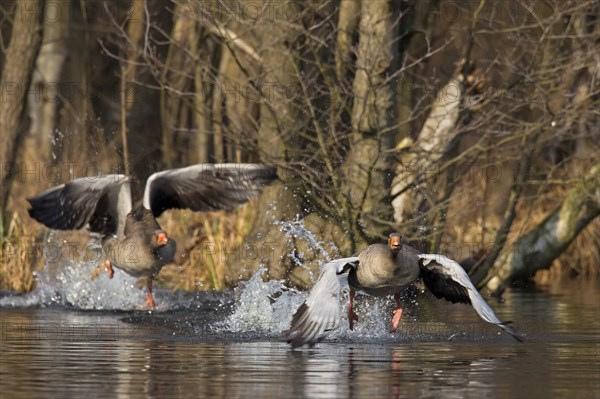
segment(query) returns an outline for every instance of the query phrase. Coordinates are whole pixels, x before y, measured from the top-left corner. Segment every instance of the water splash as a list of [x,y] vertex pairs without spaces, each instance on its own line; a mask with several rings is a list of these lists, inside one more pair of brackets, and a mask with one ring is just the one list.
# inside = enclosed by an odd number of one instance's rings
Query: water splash
[[312,247],[316,249],[324,255],[327,261],[331,260],[331,256],[326,248],[321,241],[318,240],[313,233],[304,226],[304,219],[297,219],[293,221],[275,221],[275,224],[280,226],[280,230],[283,232],[286,237],[294,236],[300,239],[307,241]]
[[[33,291],[24,295],[7,296],[0,298],[0,307],[23,307],[59,305],[88,310],[129,310],[144,309],[146,290],[138,286],[138,279],[116,269],[114,279],[109,279],[107,273],[101,273],[97,278],[92,278],[93,272],[98,266],[99,262],[103,259],[99,242],[93,240],[85,245],[85,254],[79,253],[74,256],[66,256],[58,262],[56,253],[49,253],[62,245],[61,234],[51,232],[43,251],[45,263],[41,271],[33,273],[37,283]],[[158,310],[168,309],[178,305],[170,299],[168,293],[158,292],[155,296],[158,306]],[[90,259],[83,262],[79,259]]]
[[[261,267],[248,281],[239,283],[235,291],[235,303],[233,313],[218,328],[222,331],[226,331],[242,333],[252,332],[271,336],[276,334],[278,336],[289,327],[293,315],[298,308],[307,298],[309,292],[303,292],[287,287],[282,281],[263,281],[264,267]],[[360,322],[356,324],[354,332],[349,330],[346,309],[348,298],[347,292],[342,292],[339,298],[340,316],[340,327],[327,335],[327,340],[360,340],[366,342],[390,339],[398,337],[388,332],[390,316],[393,306],[393,301],[359,294],[356,310],[360,318]],[[282,231],[286,237],[294,236],[297,240],[305,240],[309,245],[322,253],[328,261],[332,258],[326,247],[329,244],[318,240],[313,233],[304,226],[304,221],[298,219],[294,221],[276,221]],[[305,267],[301,262],[302,254],[289,253],[288,255],[298,266]],[[311,277],[314,282],[314,276],[308,267]]]
[[[254,332],[270,334],[275,333],[280,333],[288,328],[294,312],[306,298],[307,294],[288,287],[281,281],[271,281],[263,282],[263,275],[266,270],[262,265],[257,272],[247,282],[240,282],[234,291],[236,300],[233,313],[217,328],[233,332]],[[328,260],[330,256],[327,250],[311,231],[304,226],[304,221],[298,218],[293,221],[278,220],[271,213],[273,224],[280,226],[280,230],[288,240],[293,235],[296,239],[305,240],[312,247],[323,253]],[[296,266],[306,268],[312,281],[316,280],[313,271],[303,263],[304,253],[296,253],[292,250],[287,255]]]
[[[215,331],[241,333],[255,333],[259,336],[281,338],[281,334],[288,329],[293,315],[298,308],[307,298],[309,292],[303,292],[288,287],[281,281],[271,281],[263,282],[264,268],[260,268],[248,281],[239,283],[235,290],[235,303],[233,312],[223,323],[216,325]],[[354,331],[349,331],[346,308],[349,295],[345,292],[340,295],[339,301],[340,315],[340,324],[339,328],[327,334],[326,339],[332,341],[376,342],[398,340],[398,334],[392,334],[388,332],[390,317],[394,302],[390,299],[375,298],[364,295],[358,294],[355,308],[360,320],[355,325]]]
[[[289,239],[292,236],[299,240],[305,240],[310,246],[323,255],[326,261],[330,261],[332,258],[325,244],[331,245],[331,247],[335,248],[334,243],[324,243],[318,240],[312,232],[305,227],[304,220],[298,217],[293,221],[286,221],[274,219],[274,224],[280,226],[280,231],[283,232],[285,237]],[[305,265],[303,260],[305,257],[303,252],[296,253],[292,250],[288,255],[288,256],[296,266],[307,270],[311,281],[314,283],[316,279],[312,270],[306,265]]]
[[293,312],[305,300],[305,294],[296,291],[285,286],[283,282],[274,280],[263,282],[262,277],[265,270],[262,266],[248,281],[240,282],[234,291],[236,300],[234,312],[223,323],[222,328],[232,332],[243,332],[280,333],[289,326]]

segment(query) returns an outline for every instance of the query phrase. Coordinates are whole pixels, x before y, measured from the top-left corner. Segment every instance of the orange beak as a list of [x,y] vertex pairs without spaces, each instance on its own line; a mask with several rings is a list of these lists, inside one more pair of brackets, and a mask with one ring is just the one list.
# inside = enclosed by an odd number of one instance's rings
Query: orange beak
[[401,248],[402,247],[402,243],[401,236],[394,235],[389,238],[389,245],[390,249],[395,250],[397,250]]
[[159,234],[158,232],[156,243],[157,241],[157,245],[162,246],[166,245],[168,242],[168,238],[166,232],[160,232]]

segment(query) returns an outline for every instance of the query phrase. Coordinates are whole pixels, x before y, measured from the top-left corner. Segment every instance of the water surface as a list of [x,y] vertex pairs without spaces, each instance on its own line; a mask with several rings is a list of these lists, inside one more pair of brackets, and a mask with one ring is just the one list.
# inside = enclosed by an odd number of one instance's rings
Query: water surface
[[58,292],[58,300],[38,303],[29,296],[6,296],[1,299],[0,394],[2,398],[58,397],[65,398],[100,397],[298,397],[321,398],[347,397],[382,398],[600,398],[600,291],[596,284],[575,283],[559,287],[507,290],[504,303],[490,302],[502,320],[514,320],[519,331],[527,336],[527,342],[521,344],[482,322],[468,306],[448,304],[421,294],[409,303],[398,334],[386,333],[392,302],[357,297],[359,321],[355,332],[349,332],[345,324],[316,347],[292,351],[280,333],[288,326],[292,311],[303,301],[305,294],[286,289],[278,282],[264,283],[257,277],[233,293],[184,295],[159,291],[157,297],[164,305],[154,312],[133,309],[83,310],[64,300],[66,294]]

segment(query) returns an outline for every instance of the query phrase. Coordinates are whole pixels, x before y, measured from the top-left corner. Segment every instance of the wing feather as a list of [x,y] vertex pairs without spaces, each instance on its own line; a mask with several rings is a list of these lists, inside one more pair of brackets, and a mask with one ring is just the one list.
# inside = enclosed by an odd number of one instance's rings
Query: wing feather
[[230,210],[259,195],[264,187],[276,178],[276,168],[257,164],[198,164],[183,168],[166,170],[153,174],[148,178],[145,189],[143,202],[145,209],[151,209],[156,218],[166,210],[174,208],[198,211]]
[[432,254],[422,254],[418,256],[421,260],[421,273],[424,278],[425,285],[439,298],[443,297],[453,302],[470,303],[481,318],[487,322],[496,325],[521,343],[524,339],[511,328],[504,323],[500,321],[493,311],[472,283],[469,277],[462,267],[456,262],[442,255]]
[[75,230],[87,226],[90,231],[105,234],[116,234],[124,220],[125,216],[131,209],[131,199],[129,181],[124,175],[108,175],[99,177],[87,177],[79,178],[65,184],[51,188],[27,200],[30,204],[29,215],[34,219],[50,228],[61,230]]
[[340,322],[340,316],[338,304],[339,293],[342,287],[339,277],[339,274],[346,272],[348,267],[357,267],[358,257],[340,259],[329,262],[322,267],[320,275],[317,281],[311,290],[306,300],[298,309],[294,315],[289,329],[283,333],[294,348],[307,344],[312,346],[321,340],[325,332],[337,328]]

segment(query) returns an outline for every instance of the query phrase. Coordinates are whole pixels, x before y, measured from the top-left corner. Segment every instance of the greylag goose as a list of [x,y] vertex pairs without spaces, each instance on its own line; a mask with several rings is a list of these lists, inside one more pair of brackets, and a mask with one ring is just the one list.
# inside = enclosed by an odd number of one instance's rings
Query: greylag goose
[[353,309],[355,291],[359,290],[373,296],[381,297],[394,294],[396,305],[391,318],[390,332],[396,332],[402,316],[401,292],[419,278],[423,279],[425,286],[438,298],[444,298],[453,303],[462,303],[471,304],[479,316],[487,322],[494,324],[517,340],[522,342],[523,338],[515,333],[509,326],[499,320],[492,310],[473,285],[464,269],[457,263],[443,255],[423,254],[413,247],[403,244],[401,236],[395,232],[389,236],[388,245],[374,244],[367,247],[356,256],[334,260],[325,264],[318,279],[305,301],[298,309],[292,319],[290,328],[284,333],[294,348],[307,344],[312,346],[322,338],[325,332],[337,328],[340,320],[338,305],[338,297],[344,283],[349,285],[348,321],[350,330],[358,319]]
[[151,307],[156,306],[152,293],[152,281],[164,265],[173,261],[177,243],[168,236],[155,219],[165,211],[174,208],[198,211],[230,210],[259,195],[262,188],[276,178],[276,168],[254,164],[198,164],[183,168],[167,170],[152,174],[146,181],[142,204],[133,208],[129,178],[121,174],[78,178],[65,184],[51,188],[28,200],[31,206],[28,212],[33,219],[53,229],[62,230],[76,230],[87,226],[89,231],[102,234],[102,250],[106,258],[105,264],[110,278],[114,275],[113,265],[134,277],[146,277],[148,293],[146,304]]

